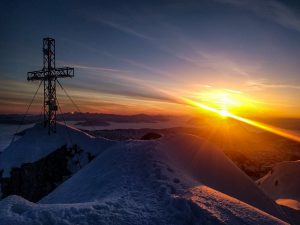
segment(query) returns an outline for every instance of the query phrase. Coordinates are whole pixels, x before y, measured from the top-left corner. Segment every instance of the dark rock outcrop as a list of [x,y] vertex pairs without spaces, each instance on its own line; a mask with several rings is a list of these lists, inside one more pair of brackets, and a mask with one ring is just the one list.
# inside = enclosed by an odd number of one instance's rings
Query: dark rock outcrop
[[152,132],[151,132],[149,133],[148,133],[141,137],[141,140],[148,140],[157,139],[162,137],[160,134]]
[[[10,177],[3,177],[0,170],[0,178],[1,190],[2,194],[1,199],[9,195],[18,195],[23,197],[30,201],[34,202],[38,201],[52,191],[65,180],[71,176],[75,172],[81,168],[80,162],[79,158],[83,151],[75,145],[69,148],[65,145],[51,153],[45,157],[35,162],[22,164],[21,167],[16,168],[12,168],[10,173]],[[89,161],[95,158],[89,152],[88,157]],[[72,172],[69,168],[72,163]]]

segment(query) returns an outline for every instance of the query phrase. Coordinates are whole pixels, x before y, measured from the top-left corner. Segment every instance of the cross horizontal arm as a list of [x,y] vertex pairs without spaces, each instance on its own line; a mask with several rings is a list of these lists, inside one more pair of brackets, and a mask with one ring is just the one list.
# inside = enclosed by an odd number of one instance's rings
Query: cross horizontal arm
[[74,68],[68,67],[64,67],[60,68],[55,68],[50,70],[46,70],[32,71],[27,73],[27,79],[28,81],[41,80],[54,79],[59,78],[74,77]]

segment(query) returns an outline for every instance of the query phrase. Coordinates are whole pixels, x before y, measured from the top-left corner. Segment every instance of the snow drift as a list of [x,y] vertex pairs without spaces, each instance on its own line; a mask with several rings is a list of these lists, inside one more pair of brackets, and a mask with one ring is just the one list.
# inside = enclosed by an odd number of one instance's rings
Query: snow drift
[[39,123],[34,126],[34,127],[26,129],[24,136],[23,136],[9,145],[0,155],[0,170],[3,170],[3,177],[9,176],[11,168],[16,167],[20,167],[24,163],[29,163],[34,162],[38,160],[64,145],[70,146],[76,144],[85,151],[96,155],[112,144],[114,143],[106,139],[100,138],[96,138],[75,128],[64,125],[60,123],[57,123],[57,132],[54,134],[48,135],[47,129],[44,129],[43,124]]
[[[81,203],[95,201],[111,201],[131,211],[136,211],[145,207],[145,203],[157,211],[154,215],[158,216],[159,212],[163,212],[161,219],[166,215],[165,209],[172,196],[185,196],[188,191],[192,188],[205,185],[212,186],[216,189],[221,191],[234,193],[237,198],[244,201],[246,200],[255,206],[274,215],[280,216],[275,204],[263,194],[250,179],[231,163],[223,153],[214,147],[200,139],[190,135],[176,135],[163,138],[157,141],[128,141],[117,145],[107,150],[97,157],[97,159],[39,202],[44,203]],[[220,171],[226,175],[220,177]]]
[[289,161],[280,163],[275,165],[269,173],[265,176],[257,181],[262,190],[279,204],[287,206],[295,209],[300,210],[300,182],[299,178],[300,172],[300,160],[296,161]]
[[[18,196],[10,196],[0,201],[0,224],[122,224],[278,224],[285,224],[280,218],[284,219],[273,201],[269,198],[217,148],[203,140],[191,135],[168,135],[156,140],[140,141],[111,142],[105,139],[96,139],[85,134],[86,138],[77,130],[72,130],[77,136],[78,144],[82,144],[82,148],[86,148],[97,153],[97,157],[36,204],[30,202]],[[3,168],[8,169],[12,166],[25,160],[33,160],[42,156],[38,154],[33,158],[19,157],[17,163],[12,161]],[[16,147],[8,147],[16,154],[22,152],[22,148],[14,143]],[[29,139],[26,135],[17,141],[21,142],[23,138],[30,147]],[[58,137],[54,137],[57,142],[61,141]],[[30,132],[35,133],[34,129],[40,129],[36,127]]]

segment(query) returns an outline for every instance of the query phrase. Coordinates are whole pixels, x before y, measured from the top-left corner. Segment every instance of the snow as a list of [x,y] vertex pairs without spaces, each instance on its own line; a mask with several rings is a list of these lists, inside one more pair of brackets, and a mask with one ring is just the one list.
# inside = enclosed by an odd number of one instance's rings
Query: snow
[[280,205],[286,206],[296,210],[300,210],[300,202],[292,199],[282,199],[280,198],[276,200],[276,203]]
[[300,160],[296,161],[289,161],[276,164],[269,173],[262,178],[257,181],[262,190],[279,204],[287,206],[296,209],[300,210],[300,182],[299,178],[300,170]]
[[71,225],[75,224],[80,225],[96,225],[101,224],[110,225],[119,224],[117,225],[163,224],[172,224],[176,225],[189,224],[260,224],[268,224],[273,225],[286,223],[259,210],[206,187],[199,187],[196,189],[192,190],[193,197],[186,198],[174,197],[169,199],[169,202],[164,203],[166,208],[161,209],[161,213],[156,211],[159,206],[153,209],[150,205],[145,205],[141,207],[129,205],[129,210],[125,204],[111,201],[101,202],[96,201],[92,202],[67,204],[34,204],[18,196],[10,196],[0,202],[0,224],[21,225],[32,225],[39,224],[48,225],[58,224]]
[[24,136],[15,141],[4,150],[0,155],[0,170],[4,170],[3,176],[9,176],[12,167],[20,167],[24,163],[28,163],[36,161],[44,157],[50,153],[66,144],[66,145],[70,146],[76,144],[80,147],[86,151],[96,155],[112,144],[115,143],[114,142],[101,138],[96,138],[75,128],[64,125],[60,123],[57,123],[57,132],[54,134],[48,135],[48,130],[44,128],[40,122],[33,127],[26,130]]
[[[187,223],[194,224],[253,224],[259,222],[259,224],[285,224],[285,223],[263,212],[211,189],[206,187],[199,187],[192,190],[193,198],[183,198],[175,197],[171,199],[169,205],[165,204],[168,210],[160,214],[155,214],[148,208],[137,208],[131,214],[129,210],[125,210],[124,205],[107,201],[105,203],[95,202],[68,204],[34,204],[16,196],[11,196],[0,202],[0,216],[2,224],[97,224],[183,224]],[[223,208],[218,207],[222,204]]]
[[[76,130],[72,130],[77,137],[77,142],[93,151],[92,147],[101,146],[101,151],[95,159],[80,170],[36,204],[17,196],[10,196],[0,201],[0,224],[89,224],[229,224],[286,224],[279,218],[284,218],[278,210],[275,203],[271,200],[219,150],[209,142],[191,135],[167,135],[157,140],[141,141],[133,140],[121,142],[110,142],[105,139],[96,139]],[[55,137],[55,141],[60,141],[59,137]],[[24,135],[20,140],[28,138]]]
[[[35,125],[34,124],[30,124],[22,125],[19,127],[19,125],[7,124],[0,124],[0,152],[1,152],[6,148],[7,148],[12,140],[13,136],[16,132],[17,131],[23,131],[23,130],[31,127]],[[15,135],[15,139],[17,139],[20,137],[16,136]]]
[[279,216],[278,210],[276,204],[262,192],[252,180],[243,172],[229,159],[228,159],[224,153],[211,143],[206,140],[190,135],[174,135],[176,136],[171,136],[161,143],[161,149],[167,151],[168,156],[173,159],[174,166],[182,169],[196,180],[226,194],[227,194],[272,214]]
[[[42,203],[80,203],[92,201],[114,201],[118,202],[130,199],[136,199],[142,203],[138,208],[142,208],[145,200],[150,201],[151,205],[158,205],[160,201],[168,201],[169,195],[181,195],[191,188],[204,184],[211,186],[220,191],[232,193],[241,200],[247,201],[257,207],[276,215],[281,214],[277,211],[276,204],[266,197],[253,182],[228,160],[226,156],[215,147],[208,143],[203,144],[203,140],[190,135],[172,135],[163,138],[158,141],[127,141],[125,145],[123,143],[106,150],[93,162],[40,201]],[[134,206],[138,203],[126,202],[127,207]],[[219,176],[220,170],[221,172],[228,175],[224,176]]]

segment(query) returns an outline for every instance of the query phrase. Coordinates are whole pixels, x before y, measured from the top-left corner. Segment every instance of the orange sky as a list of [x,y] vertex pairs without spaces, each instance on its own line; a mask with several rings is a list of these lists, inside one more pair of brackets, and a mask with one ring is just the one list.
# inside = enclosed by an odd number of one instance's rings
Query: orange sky
[[[89,4],[80,3],[76,6],[64,3],[57,7],[50,3],[44,3],[50,7],[55,7],[58,16],[53,17],[52,11],[43,5],[26,3],[21,1],[16,8],[13,4],[6,4],[7,9],[0,12],[0,21],[5,21],[2,25],[3,34],[0,38],[1,55],[0,66],[0,113],[24,113],[39,83],[30,83],[26,81],[26,72],[42,69],[42,40],[46,35],[56,39],[56,67],[69,66],[75,68],[75,78],[60,81],[83,111],[122,114],[146,113],[151,114],[196,114],[196,109],[177,99],[186,98],[219,109],[223,108],[239,116],[252,117],[300,117],[300,83],[299,74],[300,44],[300,14],[288,1],[277,2],[276,7],[269,1],[198,1],[176,2],[175,6],[168,1],[161,1],[159,5],[147,4],[143,1],[133,5],[122,0],[118,5],[94,2]],[[59,102],[64,112],[77,110],[66,98],[62,91],[57,87]],[[39,113],[42,100],[41,91],[29,113]]]

